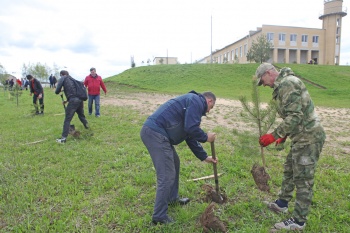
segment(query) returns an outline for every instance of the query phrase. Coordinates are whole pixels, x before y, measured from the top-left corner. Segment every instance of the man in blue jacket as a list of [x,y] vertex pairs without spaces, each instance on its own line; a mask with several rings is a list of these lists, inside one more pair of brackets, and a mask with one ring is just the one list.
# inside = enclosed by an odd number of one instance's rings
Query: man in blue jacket
[[198,159],[211,163],[217,163],[217,160],[208,155],[200,143],[211,142],[215,141],[216,133],[206,133],[200,128],[201,118],[213,108],[215,104],[216,98],[214,94],[210,92],[205,92],[201,94],[192,91],[188,93],[169,100],[158,108],[145,122],[141,130],[140,135],[143,142],[150,154],[154,166],[156,170],[157,180],[157,186],[156,197],[152,222],[155,224],[166,224],[174,221],[167,215],[168,204],[177,204],[184,205],[189,202],[189,198],[179,198],[178,192],[179,184],[180,159],[174,147],[173,146],[185,141],[191,150]]

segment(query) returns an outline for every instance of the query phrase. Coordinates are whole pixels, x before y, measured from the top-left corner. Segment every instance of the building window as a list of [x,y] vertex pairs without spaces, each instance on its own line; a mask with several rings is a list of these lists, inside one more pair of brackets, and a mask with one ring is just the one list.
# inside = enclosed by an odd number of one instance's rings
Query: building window
[[273,41],[274,37],[274,33],[267,33],[267,35],[266,36],[268,41]]
[[236,48],[235,50],[235,54],[238,58],[238,48]]
[[290,37],[290,41],[292,42],[296,42],[297,40],[297,35],[295,34],[291,34]]
[[279,36],[279,41],[284,42],[285,42],[285,38],[286,34],[282,33],[280,33]]
[[239,49],[240,53],[240,57],[243,57],[242,51],[242,47],[241,45]]
[[313,36],[312,41],[314,43],[318,43],[319,37],[320,36]]
[[247,44],[245,44],[244,47],[244,54],[246,57],[247,53]]
[[285,44],[285,38],[286,34],[282,33],[279,33],[279,45],[280,45],[284,46]]
[[297,34],[291,34],[290,37],[290,45],[292,46],[296,46],[297,44]]
[[340,27],[337,27],[337,29],[336,34],[339,35],[340,33]]
[[308,35],[302,35],[302,42],[308,42]]
[[337,21],[337,26],[340,26],[340,18],[338,18]]
[[339,44],[340,42],[340,37],[338,35],[336,38],[336,44]]

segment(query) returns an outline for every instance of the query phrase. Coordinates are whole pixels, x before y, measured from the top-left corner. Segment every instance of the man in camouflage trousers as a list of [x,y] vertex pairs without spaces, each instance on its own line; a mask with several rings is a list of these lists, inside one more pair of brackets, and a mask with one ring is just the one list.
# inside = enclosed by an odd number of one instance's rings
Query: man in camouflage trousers
[[284,142],[288,136],[292,140],[291,149],[284,164],[284,168],[282,186],[279,195],[279,199],[273,202],[267,203],[268,208],[278,213],[288,213],[288,202],[293,198],[293,191],[296,186],[296,196],[295,207],[291,218],[274,225],[275,229],[296,230],[302,230],[305,228],[310,206],[312,201],[315,169],[326,137],[324,130],[317,115],[314,110],[314,104],[305,86],[301,80],[294,75],[293,71],[289,68],[282,68],[279,73],[274,66],[268,63],[263,63],[256,70],[257,85],[270,86],[273,90],[273,99],[277,101],[278,109],[278,113],[283,120],[282,122],[272,133],[261,136],[259,140],[260,144],[265,147],[276,141],[276,145]]

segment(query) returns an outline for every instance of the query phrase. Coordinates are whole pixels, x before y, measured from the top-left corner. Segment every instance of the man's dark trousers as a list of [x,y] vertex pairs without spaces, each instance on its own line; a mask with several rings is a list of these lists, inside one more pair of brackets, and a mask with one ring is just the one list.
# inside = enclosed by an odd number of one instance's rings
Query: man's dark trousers
[[148,150],[152,159],[153,164],[156,170],[157,178],[157,186],[156,197],[153,216],[151,220],[160,221],[168,219],[167,213],[168,207],[168,203],[174,201],[178,198],[179,178],[180,162],[178,155],[175,150],[174,146],[170,144],[169,139],[163,135],[153,130],[146,126],[143,126],[140,133],[141,138]]
[[66,139],[69,133],[69,129],[70,123],[75,113],[77,113],[80,120],[84,125],[84,126],[88,123],[85,117],[84,112],[84,105],[83,101],[77,98],[74,98],[70,99],[66,108],[66,113],[63,128],[63,130],[62,137]]

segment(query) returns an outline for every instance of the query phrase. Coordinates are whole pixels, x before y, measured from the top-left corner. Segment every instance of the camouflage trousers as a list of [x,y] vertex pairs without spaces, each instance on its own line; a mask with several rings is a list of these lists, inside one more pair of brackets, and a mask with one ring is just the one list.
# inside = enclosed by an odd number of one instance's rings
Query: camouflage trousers
[[324,142],[325,141],[321,142],[303,146],[292,146],[284,164],[284,168],[282,186],[279,194],[279,198],[285,200],[289,202],[292,198],[294,189],[296,188],[296,196],[295,207],[293,213],[293,217],[302,222],[306,222],[308,213],[309,213],[313,195],[314,175],[318,160],[323,146]]

